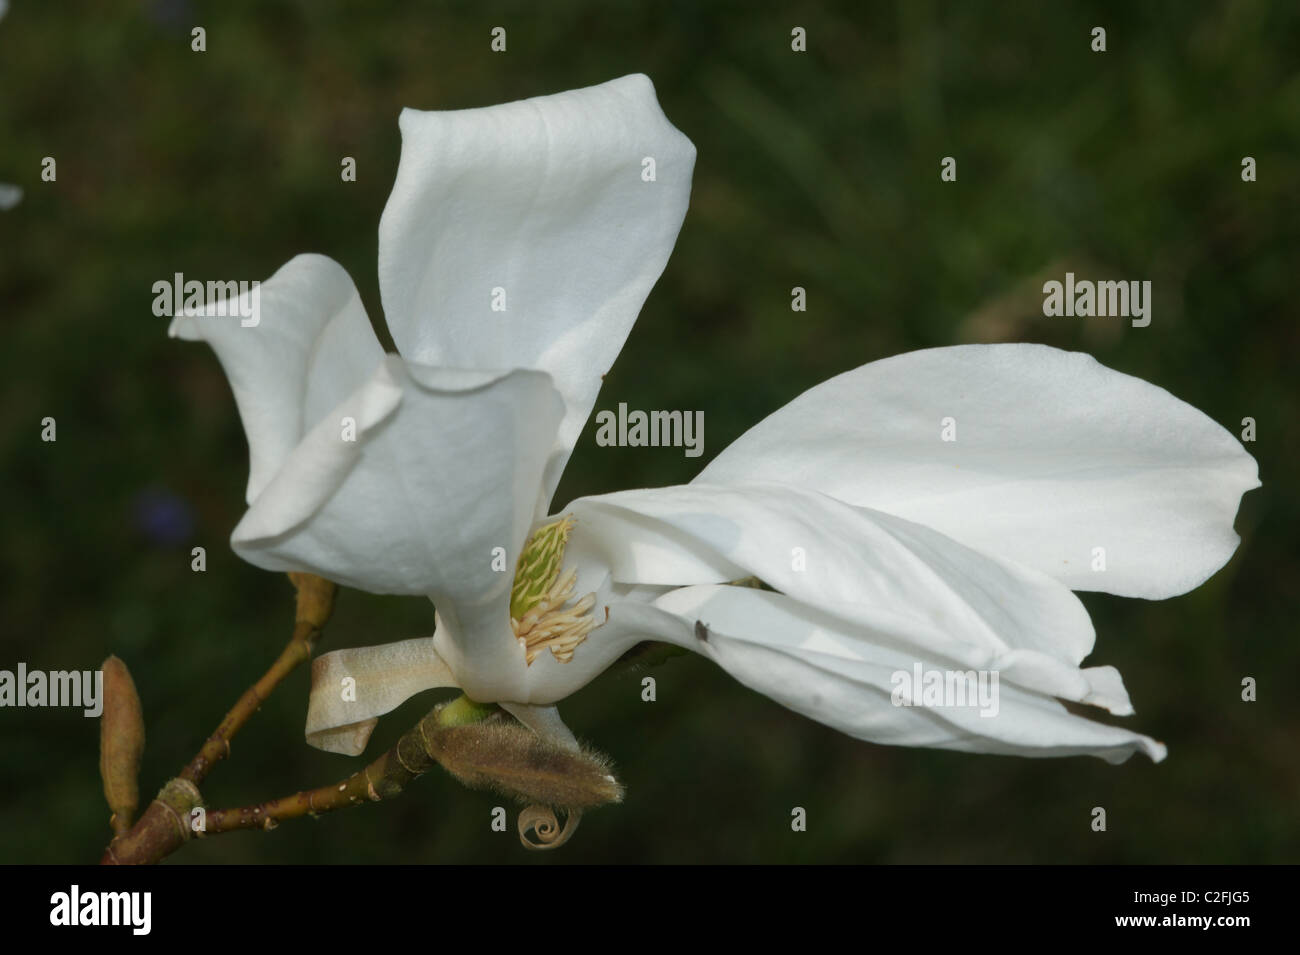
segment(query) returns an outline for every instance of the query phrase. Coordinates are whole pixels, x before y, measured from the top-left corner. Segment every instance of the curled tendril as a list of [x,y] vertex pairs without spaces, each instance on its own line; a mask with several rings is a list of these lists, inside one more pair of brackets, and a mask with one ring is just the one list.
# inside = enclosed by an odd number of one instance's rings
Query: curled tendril
[[554,811],[548,807],[533,805],[521,811],[517,822],[521,843],[525,848],[533,850],[555,849],[565,844],[577,829],[581,818],[581,813],[577,811],[569,811],[562,828]]

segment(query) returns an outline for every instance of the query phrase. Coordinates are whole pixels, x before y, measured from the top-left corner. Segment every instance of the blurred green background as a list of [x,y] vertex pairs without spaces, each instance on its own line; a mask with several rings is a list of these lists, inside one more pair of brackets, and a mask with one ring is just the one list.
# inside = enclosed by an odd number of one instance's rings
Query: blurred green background
[[[607,674],[561,707],[572,728],[615,759],[630,793],[624,805],[594,812],[559,853],[530,854],[487,824],[497,797],[464,789],[436,769],[395,802],[192,844],[175,862],[1300,862],[1297,666],[1297,253],[1300,249],[1300,6],[1290,3],[818,4],[593,3],[166,2],[63,3],[16,0],[0,28],[0,179],[25,188],[24,202],[0,217],[0,439],[5,507],[0,542],[0,668],[91,668],[115,652],[132,667],[149,725],[141,788],[146,797],[181,766],[288,638],[292,608],[289,582],[239,561],[226,541],[242,510],[248,451],[224,375],[209,348],[170,340],[150,309],[154,280],[187,276],[265,278],[300,251],[327,253],[350,271],[385,342],[376,275],[377,224],[397,166],[399,109],[479,106],[589,85],[637,70],[652,76],[667,116],[698,145],[693,199],[678,245],[596,407],[703,408],[706,455],[596,447],[590,423],[557,497],[687,481],[736,435],[805,389],[843,370],[912,348],[1023,339],[1089,351],[1105,364],[1160,384],[1235,432],[1252,415],[1263,488],[1246,495],[1236,525],[1244,541],[1233,561],[1196,592],[1160,603],[1083,594],[1099,633],[1092,661],[1121,669],[1138,713],[1123,722],[1169,744],[1168,761],[1032,760],[881,747],[855,741],[778,707],[692,655],[658,669],[658,702],[640,702],[639,674]],[[110,835],[97,773],[98,724],[71,710],[0,710],[0,862],[95,861]],[[301,670],[265,705],[203,789],[210,805],[240,805],[341,778],[361,764],[308,748],[301,739],[308,675]],[[1044,319],[1040,284],[1070,269],[1082,276],[1152,279],[1155,320],[1144,330],[1113,319]],[[428,601],[343,593],[324,650],[431,633]],[[437,698],[426,694],[380,722],[370,753],[388,745]],[[940,157],[957,157],[959,181],[940,183]],[[808,288],[808,312],[790,313],[791,286]],[[207,546],[208,572],[191,573],[189,549]],[[359,181],[340,182],[340,157],[356,156]],[[1109,832],[1090,831],[1091,807],[1108,808]],[[1240,702],[1242,677],[1258,678],[1259,702]],[[508,52],[489,51],[489,30],[507,27]],[[790,52],[792,26],[807,28],[809,52]],[[57,158],[58,182],[40,182],[41,157]],[[45,415],[58,419],[57,444],[38,440]],[[1258,159],[1258,182],[1240,181],[1242,156]],[[790,831],[792,806],[808,809],[808,832]],[[1107,27],[1108,52],[1089,50],[1094,25]],[[207,29],[207,53],[190,51],[192,26]]]

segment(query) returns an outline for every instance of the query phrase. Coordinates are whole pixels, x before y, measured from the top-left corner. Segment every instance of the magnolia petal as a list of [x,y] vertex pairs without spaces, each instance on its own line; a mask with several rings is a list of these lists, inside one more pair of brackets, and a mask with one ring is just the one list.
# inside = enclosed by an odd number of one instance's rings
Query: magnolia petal
[[[1232,527],[1241,494],[1259,485],[1256,462],[1227,430],[1158,386],[1102,366],[1089,355],[1030,344],[956,346],[914,352],[867,364],[812,388],[741,436],[698,475],[701,482],[780,481],[818,489],[838,498],[923,523],[971,546],[1044,571],[1074,588],[1157,599],[1196,588],[1230,558],[1239,541]],[[955,440],[941,439],[946,418],[954,419]],[[1093,570],[1097,547],[1104,548],[1105,571]]]
[[515,716],[544,737],[560,739],[563,733],[538,708],[560,701],[582,688],[641,641],[661,639],[664,632],[681,630],[681,620],[648,604],[662,588],[628,588],[613,581],[600,559],[589,552],[566,552],[564,567],[577,573],[577,598],[588,593],[594,594],[593,617],[598,624],[577,647],[573,657],[563,662],[550,651],[540,653],[530,665],[526,661],[526,653],[516,640],[504,613],[489,611],[472,618],[463,614],[453,620],[442,607],[437,614],[436,647],[455,673],[462,689],[474,700],[497,703],[505,707],[534,707],[533,711],[509,709]]
[[[1000,675],[996,684],[986,675],[988,695],[971,705],[923,705],[910,692],[898,693],[921,665],[923,673],[966,673],[977,669],[935,657],[927,645],[906,650],[887,637],[888,617],[882,614],[879,629],[867,628],[781,594],[736,587],[705,585],[673,590],[656,601],[656,607],[700,622],[693,642],[675,641],[708,656],[737,680],[795,711],[856,738],[888,745],[921,746],[976,752],[1039,756],[1095,755],[1119,763],[1138,750],[1157,762],[1165,757],[1165,746],[1149,737],[1073,715],[1051,696],[1062,688],[1059,680],[1036,686],[1031,668],[1001,669],[996,659],[983,670]],[[1095,692],[1116,700],[1120,711],[1131,710],[1117,673],[1110,667],[1077,671],[1079,685],[1088,689],[1066,697],[1084,701]]]
[[249,443],[251,465],[246,500],[251,504],[262,492],[309,429],[332,407],[364,384],[384,355],[350,277],[341,265],[322,255],[300,255],[289,261],[271,277],[233,302],[221,302],[220,310],[236,314],[217,315],[218,303],[209,303],[202,314],[183,313],[174,317],[168,335],[189,340],[206,340],[213,348],[229,379]]
[[[501,548],[512,568],[531,520],[536,487],[563,408],[546,374],[525,369],[499,374],[421,368],[389,355],[369,382],[311,431],[235,529],[231,543],[243,558],[266,569],[308,571],[368,592],[431,595],[443,613],[494,608],[504,619],[512,575],[492,569],[494,548]],[[351,441],[342,417],[355,417],[355,437]]]
[[[666,120],[648,77],[632,75],[597,86],[485,108],[430,112],[407,109],[401,113],[402,151],[395,183],[380,224],[379,277],[385,312],[397,347],[406,358],[426,364],[459,367],[543,369],[553,377],[567,407],[544,478],[542,514],[593,404],[604,374],[611,367],[648,293],[667,262],[687,208],[695,151],[692,143]],[[642,180],[643,158],[655,163],[654,181]],[[492,308],[497,288],[505,295],[504,311]]]
[[580,752],[580,746],[575,736],[561,718],[555,706],[538,706],[507,702],[501,702],[501,707],[544,739],[572,752]]
[[376,646],[333,651],[317,657],[312,663],[312,685],[305,731],[307,743],[317,748],[346,755],[358,755],[363,751],[380,716],[391,711],[419,692],[434,688],[457,686],[455,678],[434,649],[432,636]]
[[[382,359],[370,380],[320,419],[286,458],[274,476],[262,489],[233,533],[232,542],[240,556],[260,565],[240,547],[287,534],[321,509],[340,488],[360,459],[365,442],[396,410],[404,398],[399,376],[395,378],[393,363]],[[355,440],[343,440],[345,427],[355,431]],[[344,583],[341,577],[322,574],[337,582]]]
[[678,585],[717,583],[754,576],[807,605],[838,606],[868,622],[885,612],[895,618],[893,629],[927,645],[933,653],[1001,655],[1015,649],[1032,650],[1075,667],[1091,650],[1096,636],[1085,609],[1067,587],[1039,572],[965,546],[929,528],[865,508],[857,508],[820,493],[783,485],[694,485],[636,490],[580,499],[569,505],[579,524],[570,541],[576,553],[590,551],[604,561],[614,579],[625,584]]

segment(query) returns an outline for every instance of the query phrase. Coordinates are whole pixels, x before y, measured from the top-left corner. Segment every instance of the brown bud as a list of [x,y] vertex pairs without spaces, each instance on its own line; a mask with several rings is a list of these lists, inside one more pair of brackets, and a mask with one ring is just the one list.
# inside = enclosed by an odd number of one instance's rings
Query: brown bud
[[611,773],[608,758],[587,750],[572,751],[544,739],[528,728],[512,722],[491,720],[486,722],[442,728],[427,720],[424,734],[429,754],[462,783],[473,788],[490,788],[526,804],[536,804],[573,811],[580,811],[623,800],[623,788]]
[[290,572],[288,576],[297,590],[297,605],[295,621],[301,623],[307,623],[317,630],[323,629],[332,613],[333,605],[338,586],[330,581],[310,573]]
[[103,704],[100,739],[100,770],[105,796],[113,816],[111,821],[115,832],[121,834],[130,828],[139,800],[137,779],[145,741],[145,730],[140,699],[128,668],[118,657],[112,655],[102,663],[103,682]]

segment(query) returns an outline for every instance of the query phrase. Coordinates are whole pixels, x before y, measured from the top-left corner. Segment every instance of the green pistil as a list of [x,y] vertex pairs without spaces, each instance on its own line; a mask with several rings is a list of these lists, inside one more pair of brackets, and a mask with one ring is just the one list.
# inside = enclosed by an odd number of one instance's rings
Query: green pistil
[[528,540],[519,559],[511,596],[510,613],[514,619],[519,620],[530,610],[535,607],[550,590],[560,575],[568,535],[575,522],[570,515],[538,528]]

